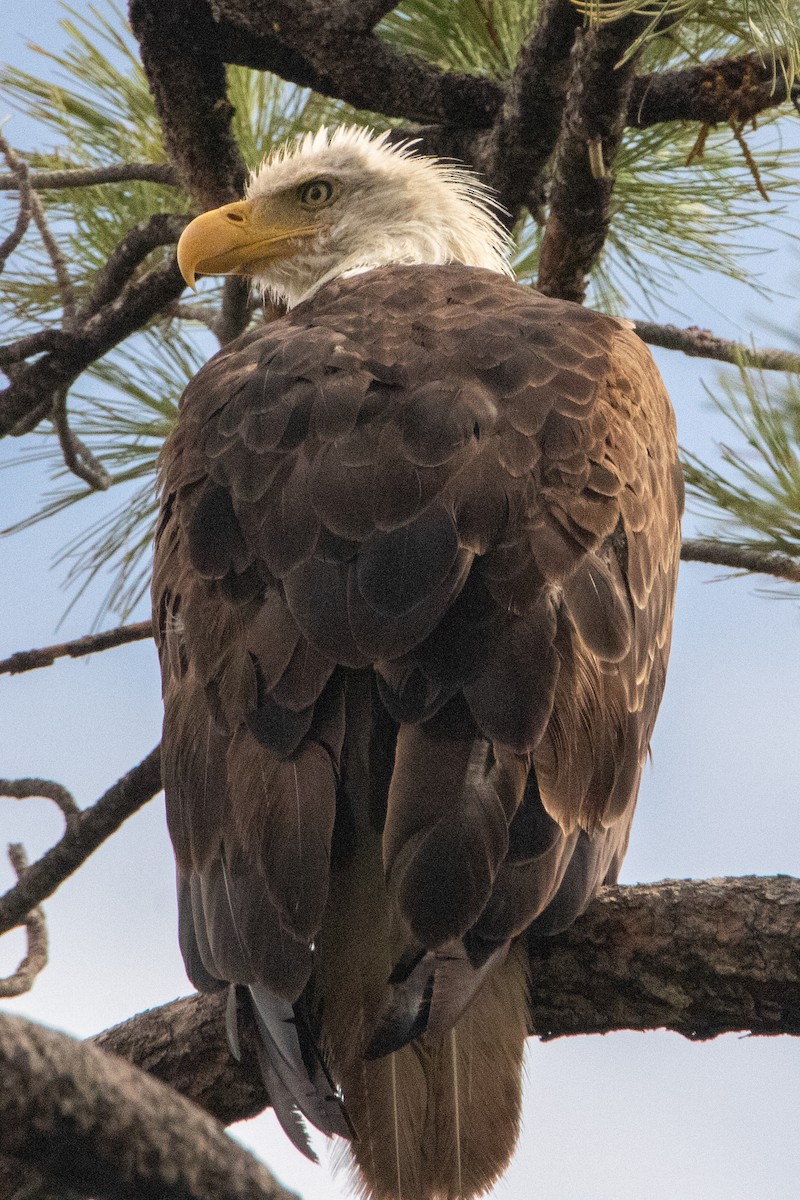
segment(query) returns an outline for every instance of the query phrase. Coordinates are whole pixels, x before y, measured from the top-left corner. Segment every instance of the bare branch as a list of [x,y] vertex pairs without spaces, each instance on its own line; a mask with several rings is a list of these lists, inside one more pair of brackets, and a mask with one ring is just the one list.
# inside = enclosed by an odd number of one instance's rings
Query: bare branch
[[152,623],[148,620],[119,627],[98,633],[84,636],[78,639],[38,649],[17,652],[4,660],[0,660],[0,674],[17,674],[51,665],[56,659],[67,656],[77,658],[136,641],[152,638]]
[[39,231],[41,238],[52,264],[62,301],[63,315],[62,324],[66,331],[74,324],[76,307],[74,290],[66,261],[50,231],[41,202],[33,189],[27,164],[18,157],[2,133],[0,131],[0,150],[11,170],[21,197],[21,203],[26,205]]
[[550,214],[542,242],[538,286],[547,295],[582,302],[585,296],[588,275],[600,255],[610,224],[610,200],[614,182],[611,168],[622,138],[628,102],[634,79],[635,56],[619,66],[620,58],[642,29],[645,18],[633,15],[613,23],[578,31],[572,53],[572,67],[567,101],[556,150],[550,198]]
[[533,1029],[541,1036],[551,1037],[627,1029],[670,1029],[693,1039],[711,1038],[725,1032],[744,1031],[763,1035],[800,1034],[800,880],[788,877],[762,878],[752,876],[734,879],[667,881],[651,885],[607,888],[570,930],[554,939],[531,942],[532,1013]]
[[400,55],[361,26],[344,31],[337,21],[328,19],[323,4],[310,5],[296,0],[211,0],[222,60],[273,72],[283,78],[361,108],[424,123],[441,123],[469,129],[485,129],[493,122],[503,98],[503,87],[495,81],[438,69],[411,56]]
[[252,1023],[244,1019],[238,1024],[243,1056],[240,1063],[232,1057],[225,1034],[225,1013],[227,989],[211,994],[197,994],[142,1013],[97,1035],[93,1040],[103,1050],[117,1055],[152,1074],[226,1125],[255,1116],[268,1106],[269,1100],[258,1065]]
[[738,123],[747,122],[762,112],[800,96],[800,82],[794,81],[789,89],[779,66],[775,72],[771,63],[755,52],[734,58],[714,59],[693,67],[636,76],[627,107],[627,124],[632,127],[643,128],[665,121],[696,121],[710,125],[734,121]]
[[[178,186],[177,176],[173,168],[168,164],[142,163],[123,163],[117,165],[99,168],[73,168],[49,171],[28,169],[28,176],[32,187],[37,190],[65,189],[133,181],[152,182],[172,186]],[[20,190],[16,174],[0,174],[0,191]]]
[[107,490],[112,482],[112,477],[100,461],[70,427],[66,402],[68,396],[65,389],[56,396],[51,417],[61,448],[65,467],[95,490]]
[[569,74],[570,51],[583,17],[569,0],[548,0],[542,11],[533,35],[521,51],[492,131],[476,140],[477,146],[473,161],[497,192],[513,223],[524,202],[534,213],[543,205],[543,173],[556,144]]
[[174,257],[167,263],[154,269],[128,286],[120,296],[82,324],[68,339],[60,341],[58,349],[50,352],[17,372],[12,383],[0,393],[0,437],[7,433],[20,434],[30,430],[50,413],[55,398],[61,389],[68,386],[93,362],[147,323],[156,313],[178,297],[185,287]]
[[0,1070],[4,1085],[0,1092],[0,1152],[42,1171],[58,1184],[98,1198],[136,1197],[140,1200],[262,1200],[296,1200],[242,1146],[227,1137],[218,1123],[178,1094],[127,1063],[97,1048],[12,1015],[0,1016]]
[[63,330],[55,328],[47,328],[25,336],[12,343],[0,347],[0,368],[6,368],[27,358],[43,352],[64,350],[71,342],[70,335],[66,334]]
[[26,777],[14,780],[0,779],[0,796],[15,799],[45,798],[54,802],[64,816],[66,829],[75,832],[80,822],[81,813],[70,791],[58,782],[39,778]]
[[131,278],[136,268],[153,249],[176,243],[191,218],[184,214],[158,213],[139,223],[131,229],[118,244],[97,276],[91,293],[79,315],[83,318],[93,315],[119,296],[125,286]]
[[62,882],[71,874],[128,818],[161,790],[160,765],[160,747],[156,747],[142,762],[132,769],[115,784],[91,807],[81,812],[79,818],[58,843],[27,869],[16,885],[0,898],[0,934],[17,927],[32,909],[55,891]]
[[[26,952],[17,969],[11,976],[0,978],[0,999],[21,995],[31,990],[36,978],[46,967],[48,959],[48,942],[46,925],[43,910],[38,906],[27,914],[24,924],[26,929]],[[19,879],[28,867],[28,860],[22,845],[15,843],[8,846],[8,857],[16,874]]]
[[[713,1037],[728,1031],[749,1031],[759,1035],[800,1034],[800,880],[787,877],[768,878],[746,877],[726,880],[680,881],[605,889],[572,928],[555,938],[530,940],[532,993],[531,1030],[546,1038],[628,1029],[643,1030],[666,1028],[693,1039]],[[225,1039],[225,991],[209,995],[196,995],[147,1012],[98,1036],[98,1044],[149,1070],[226,1123],[253,1116],[267,1101],[245,1043],[242,1066],[231,1059]]]
[[0,129],[0,152],[11,170],[9,178],[13,180],[15,189],[20,192],[20,200],[15,227],[0,245],[0,274],[8,258],[20,243],[30,223],[32,214],[31,205],[31,194],[26,164],[16,156]]
[[800,353],[775,348],[751,348],[741,343],[717,337],[711,331],[695,326],[682,329],[669,324],[663,325],[646,321],[635,320],[635,332],[647,343],[668,349],[681,351],[688,356],[707,358],[743,366],[762,369],[800,373]]
[[62,304],[62,328],[68,333],[74,328],[76,316],[76,305],[75,292],[67,262],[49,228],[41,201],[35,191],[31,190],[30,198],[32,217],[37,227],[43,244],[52,264]]
[[794,583],[800,583],[800,560],[789,555],[770,551],[764,551],[712,539],[690,539],[683,542],[681,554],[682,561],[701,562],[726,567],[742,572],[765,574]]

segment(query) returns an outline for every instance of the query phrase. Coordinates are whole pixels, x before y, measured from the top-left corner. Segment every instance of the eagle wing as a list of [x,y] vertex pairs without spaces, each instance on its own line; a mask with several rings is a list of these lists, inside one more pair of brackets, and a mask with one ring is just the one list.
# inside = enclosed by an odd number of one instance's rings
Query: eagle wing
[[[664,682],[678,563],[682,496],[672,409],[649,353],[625,323],[538,294],[488,272],[457,266],[388,267],[329,284],[282,319],[245,335],[219,353],[190,384],[163,456],[153,598],[164,685],[164,771],[169,825],[178,863],[182,947],[191,979],[202,989],[231,980],[295,1002],[308,978],[328,896],[331,853],[357,835],[353,780],[366,777],[372,825],[382,830],[383,865],[411,955],[394,982],[414,979],[421,955],[460,942],[475,972],[526,928],[548,933],[567,925],[619,866]],[[419,1030],[418,1013],[382,1046],[386,1050]],[[450,1022],[452,1003],[441,1000],[439,1024]]]

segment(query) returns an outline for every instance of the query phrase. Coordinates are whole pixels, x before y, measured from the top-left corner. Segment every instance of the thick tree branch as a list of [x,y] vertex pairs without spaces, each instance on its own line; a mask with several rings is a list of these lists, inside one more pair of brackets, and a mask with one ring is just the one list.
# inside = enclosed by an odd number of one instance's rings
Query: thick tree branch
[[657,884],[607,889],[574,926],[556,939],[531,942],[532,1020],[535,1033],[547,1038],[626,1029],[643,1030],[666,1028],[693,1039],[709,1039],[725,1032],[746,1031],[759,1035],[800,1034],[800,879],[780,877],[697,881],[666,881]]
[[[746,1030],[756,1034],[800,1034],[800,880],[784,877],[702,881],[667,881],[657,884],[606,889],[569,931],[555,938],[530,941],[532,991],[531,1030],[545,1038],[628,1029],[643,1030],[666,1028],[692,1038],[707,1038],[726,1032]],[[251,1116],[266,1102],[262,1087],[249,1067],[247,1051],[240,1066],[230,1056],[225,1043],[225,992],[209,996],[197,995],[147,1012],[98,1036],[98,1044],[146,1068],[227,1123]]]
[[56,659],[67,656],[75,658],[84,656],[132,642],[152,638],[152,623],[148,620],[85,636],[74,640],[28,651],[19,651],[4,660],[0,660],[0,674],[16,674],[52,665]]
[[243,191],[247,170],[231,129],[233,110],[226,96],[226,76],[209,5],[203,0],[172,0],[168,5],[159,0],[130,0],[131,24],[140,43],[142,58],[161,122],[168,152],[185,188],[201,210],[239,199]]
[[227,1137],[219,1124],[180,1095],[119,1058],[18,1017],[0,1016],[0,1152],[36,1169],[63,1186],[92,1197],[149,1200],[296,1200],[242,1146]]
[[270,1103],[258,1067],[252,1025],[247,1019],[238,1021],[243,1061],[237,1062],[231,1055],[225,1033],[225,1009],[228,994],[227,990],[211,995],[197,994],[142,1013],[97,1035],[93,1040],[103,1050],[120,1056],[169,1085],[226,1125],[257,1115]]
[[619,60],[643,27],[644,18],[637,16],[578,32],[572,52],[572,64],[568,95],[554,160],[549,217],[542,242],[538,286],[547,295],[580,302],[584,301],[588,277],[603,247],[611,219],[610,201],[614,180],[611,168],[622,138],[628,102],[634,81],[635,56],[619,67]]
[[669,324],[663,325],[640,320],[635,320],[635,331],[645,343],[683,352],[688,356],[707,358],[734,364],[762,369],[800,373],[800,354],[776,348],[752,348],[740,343],[718,337],[708,330],[694,326],[683,329]]
[[284,0],[210,0],[219,36],[220,53],[224,61],[270,71],[288,80],[350,103],[355,107],[420,122],[452,124],[471,129],[488,128],[502,103],[502,87],[494,81],[441,70],[410,56],[398,54],[366,29],[375,11],[386,10],[386,5],[369,4],[370,20],[355,22],[345,29],[336,15],[342,6]]
[[715,59],[693,67],[642,75],[635,77],[627,108],[627,124],[632,127],[643,128],[665,121],[695,121],[711,125],[733,121],[740,123],[750,120],[765,110],[776,107],[800,94],[800,82],[796,81],[789,88],[779,66],[774,71],[772,64],[755,52],[738,57]]
[[778,552],[762,551],[712,539],[690,539],[683,542],[681,556],[683,561],[699,562],[731,568],[743,572],[765,574],[794,583],[800,583],[800,560]]
[[556,145],[569,75],[570,52],[582,18],[577,8],[568,0],[547,0],[533,35],[521,51],[494,126],[488,134],[478,140],[473,161],[497,192],[513,223],[524,203],[535,213],[543,206],[543,173]]
[[132,769],[115,784],[91,807],[81,812],[76,820],[70,822],[62,839],[26,870],[16,885],[0,898],[0,935],[23,923],[27,913],[55,891],[62,882],[71,874],[129,817],[160,791],[160,747],[156,747],[142,762]]

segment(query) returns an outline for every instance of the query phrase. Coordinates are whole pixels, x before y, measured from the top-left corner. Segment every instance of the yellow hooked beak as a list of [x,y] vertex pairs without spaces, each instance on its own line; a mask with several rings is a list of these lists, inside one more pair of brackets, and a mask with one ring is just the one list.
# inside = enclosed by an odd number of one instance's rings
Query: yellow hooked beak
[[238,201],[201,214],[188,225],[180,237],[177,248],[177,260],[183,279],[194,289],[196,275],[255,275],[263,264],[276,259],[288,257],[301,251],[303,240],[319,232],[319,226],[303,225],[264,210],[263,205],[256,206],[252,201]]

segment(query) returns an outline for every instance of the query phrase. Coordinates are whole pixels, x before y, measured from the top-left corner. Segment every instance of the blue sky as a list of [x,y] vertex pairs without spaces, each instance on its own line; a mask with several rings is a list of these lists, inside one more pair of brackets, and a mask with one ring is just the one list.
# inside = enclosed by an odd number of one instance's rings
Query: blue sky
[[[796,1200],[800,1161],[800,1047],[796,1040],[726,1037],[698,1046],[671,1034],[630,1034],[529,1044],[524,1130],[516,1160],[495,1194],[510,1200],[536,1195],[544,1200],[701,1200]],[[796,602],[759,596],[764,579],[715,582],[721,571],[699,565],[682,566],[670,673],[622,881],[746,874],[800,873],[800,610]],[[31,994],[5,1007],[82,1036],[189,991],[177,948],[171,858],[160,799],[137,815],[46,903],[52,960]],[[159,737],[160,701],[155,649],[146,642],[19,677],[0,677],[0,775],[52,777],[69,786],[84,806],[149,751]],[[0,544],[0,655],[87,632],[100,596],[78,605],[57,630],[67,600],[50,562],[65,537],[87,517],[77,511]],[[795,247],[778,235],[762,235],[769,253],[755,264],[785,295],[769,307],[745,289],[709,275],[682,293],[679,303],[692,321],[729,337],[744,337],[755,316],[788,325],[798,314],[791,281],[799,273]],[[656,356],[676,408],[682,444],[706,455],[731,431],[709,405],[700,381],[716,386],[718,368],[660,350]],[[284,1181],[312,1200],[345,1195],[324,1171],[305,1164],[288,1145],[269,1115],[236,1129]],[[53,0],[33,0],[5,18],[5,53],[14,64],[39,70],[24,42],[55,48],[63,43]],[[47,802],[0,800],[2,841],[22,840],[33,858],[60,836],[60,817]],[[32,511],[45,481],[34,467],[1,474],[3,525]],[[0,971],[12,970],[21,954],[22,936],[15,932],[0,942]],[[30,149],[37,131],[15,116],[5,128],[12,143]],[[20,445],[0,442],[0,460],[14,455]],[[11,883],[10,869],[1,864],[0,889]],[[663,305],[657,316],[675,320]]]

